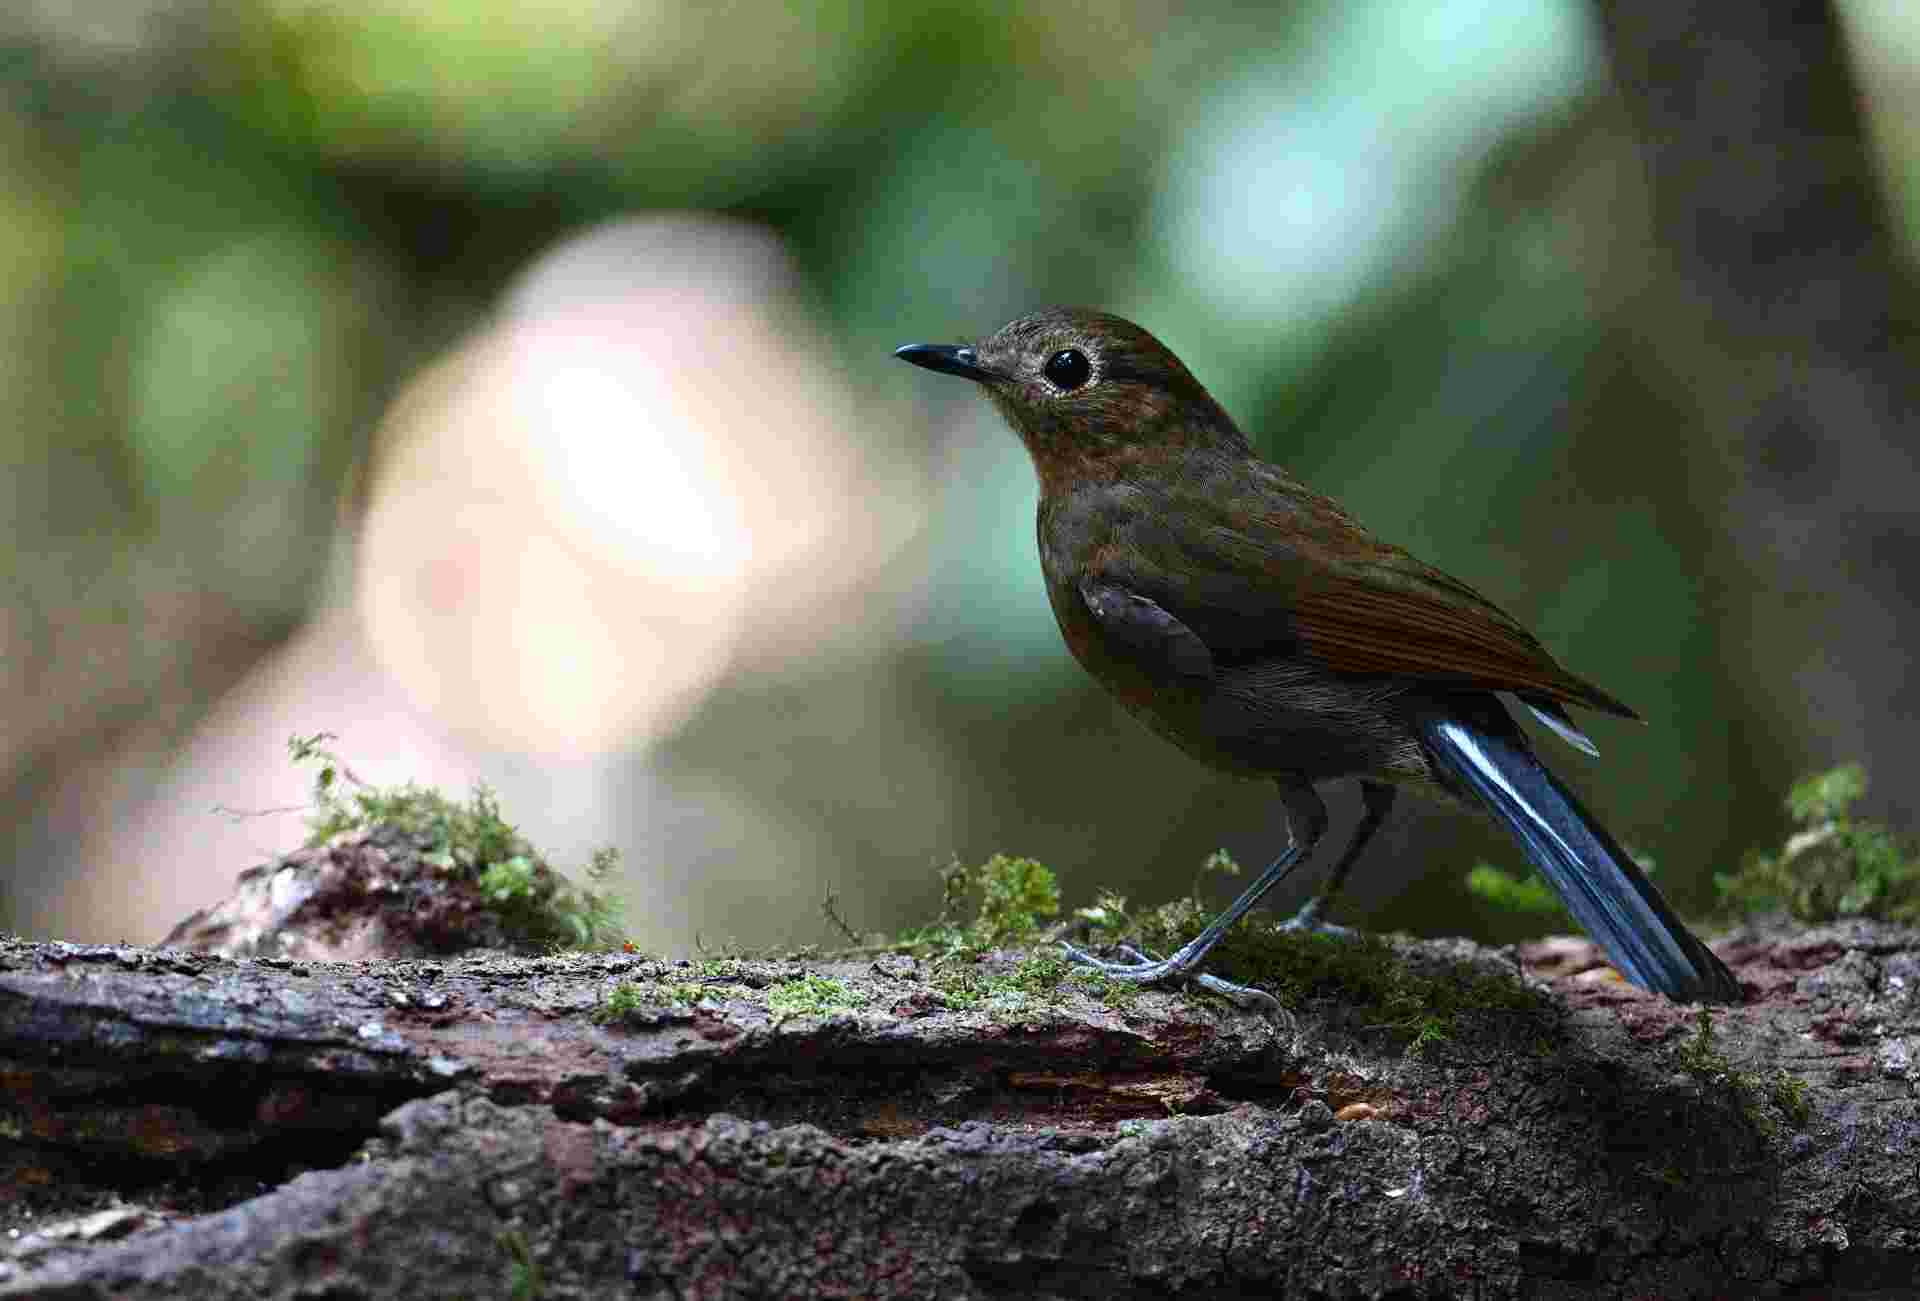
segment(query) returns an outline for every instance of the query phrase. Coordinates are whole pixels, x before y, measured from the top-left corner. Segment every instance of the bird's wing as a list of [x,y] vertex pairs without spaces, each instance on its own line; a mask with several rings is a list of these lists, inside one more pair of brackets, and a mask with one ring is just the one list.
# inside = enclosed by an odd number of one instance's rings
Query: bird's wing
[[1094,568],[1097,577],[1148,599],[1193,631],[1215,656],[1246,660],[1270,655],[1304,657],[1340,673],[1404,676],[1546,698],[1628,717],[1638,717],[1618,699],[1564,670],[1527,630],[1476,591],[1369,533],[1337,506],[1263,464],[1259,477],[1248,476],[1244,465],[1229,491],[1198,489],[1116,520]]
[[1152,600],[1125,588],[1087,578],[1078,583],[1080,597],[1102,630],[1144,665],[1165,676],[1208,680],[1214,674],[1213,657],[1208,647],[1193,631]]

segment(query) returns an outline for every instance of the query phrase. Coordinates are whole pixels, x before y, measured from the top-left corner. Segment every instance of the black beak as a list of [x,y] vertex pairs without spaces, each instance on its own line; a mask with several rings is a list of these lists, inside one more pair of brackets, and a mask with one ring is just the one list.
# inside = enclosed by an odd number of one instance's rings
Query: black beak
[[995,373],[980,366],[973,348],[965,346],[926,344],[908,344],[895,349],[893,356],[930,370],[951,374],[979,382],[987,382],[1000,378]]

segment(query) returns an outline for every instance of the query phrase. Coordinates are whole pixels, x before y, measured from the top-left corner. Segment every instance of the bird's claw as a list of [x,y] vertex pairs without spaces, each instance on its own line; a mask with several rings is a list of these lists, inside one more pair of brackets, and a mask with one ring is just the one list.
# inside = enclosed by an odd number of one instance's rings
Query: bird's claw
[[1122,963],[1101,959],[1065,941],[1060,944],[1072,961],[1091,967],[1111,979],[1144,985],[1171,978],[1185,977],[1205,989],[1242,1005],[1277,1014],[1283,1007],[1273,995],[1254,987],[1236,984],[1208,974],[1190,972],[1185,950],[1176,953],[1170,958],[1157,960],[1133,946],[1120,944],[1115,947],[1134,961]]
[[1123,944],[1116,946],[1133,961],[1117,962],[1102,959],[1065,941],[1060,944],[1072,961],[1091,967],[1112,979],[1138,984],[1149,984],[1185,973],[1179,963],[1181,955],[1177,953],[1172,959],[1156,960],[1131,946]]
[[1351,928],[1321,920],[1319,916],[1321,900],[1316,898],[1308,901],[1291,917],[1276,928],[1281,932],[1319,934],[1344,936],[1354,934]]

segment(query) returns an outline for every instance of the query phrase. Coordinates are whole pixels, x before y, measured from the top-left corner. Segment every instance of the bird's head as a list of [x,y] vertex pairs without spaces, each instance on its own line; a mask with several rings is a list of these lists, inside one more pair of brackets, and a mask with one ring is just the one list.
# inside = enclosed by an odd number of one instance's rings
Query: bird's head
[[907,344],[895,350],[895,356],[923,367],[973,380],[982,386],[1030,451],[1043,478],[1101,458],[1184,447],[1247,454],[1247,442],[1226,414],[1174,354],[1141,327],[1116,316],[1080,309],[1054,308],[1018,318],[974,345]]

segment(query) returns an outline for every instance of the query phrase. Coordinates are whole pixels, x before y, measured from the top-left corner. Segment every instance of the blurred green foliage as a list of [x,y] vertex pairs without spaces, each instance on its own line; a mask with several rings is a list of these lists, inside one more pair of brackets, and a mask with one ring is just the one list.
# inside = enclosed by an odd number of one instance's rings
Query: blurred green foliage
[[1715,875],[1724,906],[1741,914],[1782,909],[1798,920],[1819,924],[1853,916],[1912,922],[1920,919],[1920,847],[1876,821],[1850,816],[1850,810],[1867,792],[1866,770],[1857,762],[1805,777],[1794,785],[1784,803],[1798,828],[1778,851],[1750,853],[1739,872]]
[[[744,680],[717,694],[652,762],[722,779],[805,827],[899,916],[925,915],[926,889],[901,864],[1004,845],[1123,890],[1226,841],[1261,859],[1278,837],[1267,791],[1214,781],[1116,714],[1060,651],[1031,552],[1033,486],[1021,451],[982,407],[956,437],[935,439],[966,395],[921,384],[884,356],[894,343],[978,334],[1044,301],[1098,302],[1137,317],[1163,336],[1279,461],[1532,624],[1561,657],[1660,722],[1657,732],[1595,731],[1622,754],[1596,804],[1620,833],[1660,847],[1683,905],[1758,820],[1793,762],[1771,715],[1727,686],[1717,606],[1738,602],[1732,578],[1700,571],[1712,511],[1690,495],[1671,420],[1674,398],[1639,372],[1621,286],[1639,277],[1637,164],[1608,102],[1597,41],[1576,0],[1313,0],[1285,5],[826,0],[675,6],[572,0],[562,3],[242,0],[202,6],[37,6],[0,24],[0,453],[6,460],[4,763],[17,847],[0,874],[0,925],[52,883],[69,834],[42,806],[79,766],[137,733],[151,763],[320,601],[370,456],[369,435],[398,386],[488,317],[503,287],[559,238],[637,209],[713,209],[771,227],[798,258],[833,346],[876,419],[854,435],[924,453],[938,500],[910,567],[924,592],[911,647],[886,665],[818,663],[796,680]],[[1372,925],[1497,930],[1439,865],[1507,850],[1450,816],[1419,822],[1420,847],[1371,854],[1349,896]],[[896,773],[849,773],[833,708],[864,699],[884,675],[909,721],[975,761],[968,784],[901,791]],[[908,844],[932,801],[952,808],[955,844]],[[1043,914],[1030,876],[996,926]],[[692,892],[697,874],[679,864],[642,864]]]
[[1535,875],[1518,876],[1486,864],[1478,864],[1469,871],[1466,881],[1467,890],[1475,898],[1495,908],[1533,916],[1541,922],[1555,926],[1571,925],[1570,919],[1552,890]]

